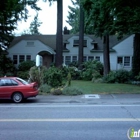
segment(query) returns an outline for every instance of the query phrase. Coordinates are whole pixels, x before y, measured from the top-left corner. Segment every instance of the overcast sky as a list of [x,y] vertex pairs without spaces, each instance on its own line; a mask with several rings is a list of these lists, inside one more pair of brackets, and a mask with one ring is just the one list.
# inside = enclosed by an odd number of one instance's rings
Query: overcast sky
[[[39,29],[40,33],[43,34],[56,34],[56,28],[57,24],[56,26],[57,20],[57,3],[55,2],[50,6],[48,2],[43,2],[43,0],[39,0],[39,2],[37,3],[40,8],[42,9],[39,13],[38,17],[39,21],[43,22],[42,23],[40,28]],[[34,17],[36,14],[36,12],[35,11],[30,9],[29,12],[29,16],[30,16],[26,22],[22,21],[18,22],[18,26],[17,30],[15,30],[16,35],[21,35],[21,32],[22,34],[24,30],[28,30],[31,22],[33,21]],[[68,5],[71,5],[72,6],[71,0],[63,0],[63,27],[66,26],[67,26],[69,30],[71,28],[66,22],[68,14]]]

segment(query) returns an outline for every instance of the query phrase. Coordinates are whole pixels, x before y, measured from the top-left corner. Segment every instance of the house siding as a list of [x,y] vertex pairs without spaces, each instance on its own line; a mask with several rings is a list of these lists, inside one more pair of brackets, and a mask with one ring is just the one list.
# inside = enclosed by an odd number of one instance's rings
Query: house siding
[[[52,36],[46,35],[46,39],[45,36],[35,36],[22,36],[21,35],[21,39],[17,44],[17,42],[11,47],[8,50],[9,54],[9,58],[10,56],[12,60],[13,59],[13,55],[29,55],[31,56],[31,60],[36,60],[36,56],[39,54],[44,58],[42,62],[42,63],[48,67],[51,63],[52,62],[54,62],[55,54],[55,40],[56,42],[55,36]],[[115,70],[122,69],[131,70],[132,66],[133,46],[133,41],[134,35],[132,35],[128,37],[120,42],[118,41],[115,43],[114,42],[114,38],[112,41],[114,44],[111,46],[112,49],[115,50],[110,52],[110,66],[111,70]],[[85,35],[83,40],[87,40],[87,46],[83,48],[85,49],[83,51],[84,59],[86,58],[87,62],[89,57],[90,58],[94,57],[94,61],[97,57],[100,58],[100,62],[103,63],[103,53],[102,46],[103,48],[102,40],[98,38],[96,38],[92,36]],[[63,51],[63,57],[64,63],[66,63],[66,59],[71,62],[76,59],[77,59],[78,62],[78,46],[73,46],[74,40],[79,40],[79,36],[75,35],[71,36],[64,36],[65,38],[65,51]],[[118,57],[121,57],[122,59],[122,64],[118,64]],[[98,48],[94,48],[94,42],[98,44]],[[43,41],[42,42],[41,37],[43,37]],[[29,38],[34,38],[34,39],[29,40],[31,39]],[[119,44],[115,45],[117,42]],[[124,62],[126,61],[131,61],[129,62]],[[44,52],[47,52],[45,55]],[[46,44],[50,44],[50,46],[48,45]],[[115,47],[112,48],[112,46],[113,46]],[[27,44],[28,41],[28,46]],[[129,64],[130,62],[130,66]]]

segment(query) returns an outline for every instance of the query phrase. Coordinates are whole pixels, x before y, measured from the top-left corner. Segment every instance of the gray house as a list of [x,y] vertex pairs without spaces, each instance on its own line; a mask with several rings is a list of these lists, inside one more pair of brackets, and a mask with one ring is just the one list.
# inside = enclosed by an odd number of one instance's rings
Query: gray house
[[[52,62],[55,62],[56,46],[56,35],[22,35],[24,36],[15,37],[11,44],[9,50],[8,48],[9,56],[14,62],[16,66],[23,61],[30,60],[35,60],[37,65],[44,65],[48,68]],[[111,70],[116,70],[122,68],[129,70],[131,70],[132,66],[133,46],[133,39],[134,35],[129,36],[125,37],[121,40],[117,40],[116,36],[110,36],[110,56]],[[103,64],[103,40],[92,35],[85,35],[84,38],[84,61],[93,60],[97,60],[102,62]],[[78,60],[78,56],[79,36],[77,35],[63,35],[63,62],[66,66],[67,65],[71,62],[77,61]]]

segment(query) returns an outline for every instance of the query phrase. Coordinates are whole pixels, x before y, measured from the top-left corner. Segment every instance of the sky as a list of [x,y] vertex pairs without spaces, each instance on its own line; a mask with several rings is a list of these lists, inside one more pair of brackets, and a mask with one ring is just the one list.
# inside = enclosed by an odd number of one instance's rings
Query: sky
[[[50,7],[49,2],[43,2],[43,0],[39,0],[38,4],[37,2],[38,8],[39,6],[42,10],[38,12],[38,18],[41,23],[42,21],[41,27],[40,25],[39,32],[42,34],[56,34],[57,20],[57,2],[54,2]],[[34,20],[34,16],[36,15],[36,12],[33,10],[29,8],[29,17],[26,22],[23,20],[18,22],[17,28],[18,29],[13,32],[17,35],[22,35],[20,34],[24,32],[24,30],[29,30],[30,23]],[[68,14],[68,5],[72,6],[71,0],[63,0],[63,27],[67,26],[68,29],[72,29],[71,28],[67,22],[66,22]]]

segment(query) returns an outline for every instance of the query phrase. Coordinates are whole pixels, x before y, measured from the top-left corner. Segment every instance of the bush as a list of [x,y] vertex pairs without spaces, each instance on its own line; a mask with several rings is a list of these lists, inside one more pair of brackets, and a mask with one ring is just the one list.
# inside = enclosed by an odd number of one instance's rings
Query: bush
[[17,76],[23,79],[28,79],[29,77],[29,71],[18,71],[17,74]]
[[20,63],[18,67],[18,70],[21,71],[25,71],[30,70],[31,67],[35,66],[35,62],[33,61],[24,61]]
[[62,88],[58,88],[54,89],[55,88],[51,89],[51,93],[54,95],[61,95],[62,93],[63,88],[62,90]]
[[88,62],[84,62],[83,65],[83,69],[81,73],[81,78],[84,80],[90,81],[91,80],[94,78],[100,78],[103,73],[103,66],[101,62],[97,61],[86,61]]
[[66,87],[66,89],[65,87],[63,91],[62,89],[62,94],[65,95],[71,95],[69,96],[80,95],[84,93],[79,89],[75,87]]
[[16,67],[14,65],[12,60],[5,55],[3,54],[1,54],[0,57],[0,76],[2,77],[6,75],[9,76],[15,76],[16,74]]
[[129,82],[130,78],[130,75],[128,71],[126,70],[119,70],[117,71],[111,71],[108,75],[103,78],[104,80],[104,82],[109,83],[125,83]]
[[47,68],[43,66],[41,67],[33,66],[35,67],[31,67],[29,73],[29,77],[30,75],[29,80],[31,82],[37,82],[39,86],[42,84],[43,84],[44,73],[46,69]]
[[71,74],[71,78],[74,80],[79,80],[80,78],[80,74],[81,70],[80,72],[77,67],[71,66],[73,67],[67,67],[65,66],[61,69],[63,78],[67,78],[68,73],[70,72]]
[[45,83],[51,86],[52,87],[57,87],[62,85],[63,77],[61,70],[62,69],[57,68],[53,66],[54,67],[51,67],[45,71],[44,76],[43,80],[44,78],[44,83]]
[[40,92],[45,93],[50,93],[51,89],[51,86],[50,86],[46,84],[42,84],[39,89]]

